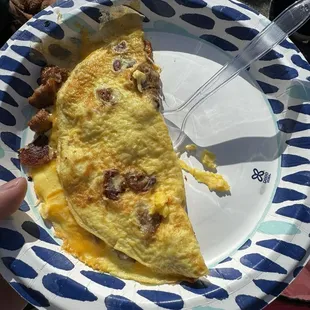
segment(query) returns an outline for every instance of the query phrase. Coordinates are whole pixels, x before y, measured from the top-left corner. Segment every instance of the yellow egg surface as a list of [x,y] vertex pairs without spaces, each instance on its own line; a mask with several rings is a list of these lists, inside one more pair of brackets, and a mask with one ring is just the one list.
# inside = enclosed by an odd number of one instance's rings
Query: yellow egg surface
[[[75,68],[58,93],[54,126],[58,136],[57,151],[57,171],[62,189],[69,208],[76,222],[83,228],[103,241],[110,247],[125,254],[156,273],[196,279],[206,274],[207,269],[191,224],[185,210],[185,193],[182,172],[162,116],[156,107],[160,89],[151,86],[159,71],[147,54],[140,22],[133,22],[133,15],[120,19],[115,31],[105,42],[105,46],[93,52]],[[140,189],[135,188],[138,181]],[[145,180],[145,187],[140,186]]]
[[186,279],[184,277],[160,274],[155,272],[139,263],[129,259],[123,259],[119,257],[118,253],[105,243],[78,225],[71,213],[68,207],[62,187],[60,185],[56,169],[56,160],[53,161],[41,167],[32,169],[32,174],[35,191],[41,202],[40,209],[40,213],[45,220],[49,220],[52,224],[55,232],[55,236],[63,240],[62,248],[92,268],[102,272],[106,272],[124,279],[134,280],[146,284],[153,284],[175,283]]

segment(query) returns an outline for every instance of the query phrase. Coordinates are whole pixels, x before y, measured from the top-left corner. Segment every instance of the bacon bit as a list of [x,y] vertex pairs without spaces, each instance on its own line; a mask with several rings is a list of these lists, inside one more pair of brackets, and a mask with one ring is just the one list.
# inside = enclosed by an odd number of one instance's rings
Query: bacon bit
[[28,125],[32,131],[36,132],[37,133],[43,133],[47,131],[52,128],[51,116],[47,110],[41,109],[36,113],[28,123]]
[[40,135],[40,136],[27,146],[26,147],[19,150],[19,156],[21,164],[27,166],[31,167],[38,166],[45,164],[52,160],[55,156],[56,155],[50,147],[49,148],[48,142],[48,138],[44,135]]

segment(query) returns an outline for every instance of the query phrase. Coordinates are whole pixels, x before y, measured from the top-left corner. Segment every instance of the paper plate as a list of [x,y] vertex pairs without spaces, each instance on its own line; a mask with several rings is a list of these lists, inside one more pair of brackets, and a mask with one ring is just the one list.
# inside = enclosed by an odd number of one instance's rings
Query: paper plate
[[[36,199],[31,182],[25,201],[17,212],[8,219],[0,223],[0,266],[2,274],[15,290],[38,309],[90,310],[101,309],[218,309],[261,309],[274,299],[298,274],[309,257],[310,229],[309,187],[310,183],[309,163],[310,157],[310,105],[307,101],[310,96],[310,67],[293,43],[286,39],[281,45],[258,61],[249,70],[226,86],[194,112],[186,129],[188,140],[198,144],[198,153],[180,155],[188,164],[202,168],[198,158],[201,149],[206,148],[216,154],[219,173],[223,174],[231,186],[231,193],[225,196],[217,195],[185,173],[188,211],[204,257],[210,269],[208,280],[172,285],[148,286],[96,272],[60,249],[60,240],[54,238],[51,228],[42,221],[36,206]],[[208,1],[196,0],[142,0],[141,12],[145,15],[144,29],[154,48],[155,60],[162,68],[163,89],[169,106],[182,102],[189,95],[270,22],[263,16],[237,1],[219,0]],[[0,179],[4,182],[24,174],[18,159],[18,149],[32,139],[32,133],[26,128],[33,111],[26,101],[37,86],[41,67],[49,63],[63,64],[74,60],[79,49],[81,29],[86,29],[94,39],[98,33],[101,10],[113,6],[113,1],[106,0],[90,1],[67,1],[58,2],[39,13],[16,33],[1,49],[0,66],[0,114],[1,130],[0,153],[1,160]],[[179,116],[172,119],[176,124],[181,120]]]

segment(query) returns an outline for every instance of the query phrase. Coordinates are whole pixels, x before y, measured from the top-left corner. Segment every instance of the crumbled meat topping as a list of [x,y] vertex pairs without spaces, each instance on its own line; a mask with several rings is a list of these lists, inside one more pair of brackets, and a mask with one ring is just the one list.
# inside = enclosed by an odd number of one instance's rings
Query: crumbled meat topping
[[103,103],[106,104],[112,104],[112,105],[116,103],[116,99],[114,95],[114,92],[112,88],[108,88],[103,87],[99,88],[96,91],[97,98]]
[[132,68],[136,62],[136,60],[132,59],[128,59],[122,58],[124,59],[116,59],[114,60],[112,65],[115,72],[119,72],[120,71],[128,68]]
[[128,187],[135,192],[139,193],[140,192],[144,192],[148,191],[153,187],[156,182],[156,177],[154,176],[149,176],[146,174],[142,172],[132,170],[130,171],[124,175]]
[[113,47],[113,51],[120,54],[125,53],[127,50],[127,42],[124,40],[122,41],[115,46]]
[[[148,89],[160,89],[160,77],[159,73],[155,70],[152,64],[145,62],[137,66],[136,70],[133,74],[132,77],[136,80],[139,91],[141,91],[140,89],[141,87],[142,91]],[[139,75],[136,75],[138,71]],[[140,76],[142,77],[143,74],[143,80]]]
[[50,148],[48,144],[48,140],[47,136],[43,135],[40,135],[40,136],[27,146],[26,147],[19,150],[19,156],[21,164],[31,167],[38,166],[45,164],[52,160],[55,156],[55,155],[54,151]]
[[122,64],[120,60],[118,59],[117,59],[113,61],[113,70],[116,72],[120,71],[122,67]]
[[43,85],[46,84],[49,79],[54,79],[57,84],[61,84],[67,80],[69,73],[70,72],[66,69],[51,65],[52,66],[47,66],[41,70],[41,82]]
[[47,110],[41,109],[36,113],[28,123],[28,125],[30,128],[32,130],[37,133],[43,133],[47,131],[52,128],[51,116]]
[[149,214],[148,210],[143,208],[141,208],[137,210],[137,216],[140,226],[141,231],[148,237],[150,237],[155,234],[159,226],[163,219],[163,216],[157,213],[153,214]]
[[109,169],[111,170],[106,170],[104,173],[103,188],[103,192],[106,197],[112,200],[118,200],[120,197],[119,193],[120,194],[126,191],[126,183],[124,178],[117,169]]

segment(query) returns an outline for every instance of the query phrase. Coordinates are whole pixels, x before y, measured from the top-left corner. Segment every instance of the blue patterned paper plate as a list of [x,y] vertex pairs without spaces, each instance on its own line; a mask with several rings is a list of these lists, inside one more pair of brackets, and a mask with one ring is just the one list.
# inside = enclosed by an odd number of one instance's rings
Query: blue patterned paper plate
[[[85,309],[187,309],[206,310],[261,309],[279,295],[298,274],[307,261],[310,253],[310,210],[309,206],[310,120],[310,67],[294,44],[287,40],[258,61],[245,73],[232,82],[193,116],[186,134],[200,146],[206,146],[218,156],[219,172],[227,177],[232,189],[230,196],[222,197],[210,192],[187,174],[186,189],[189,215],[206,261],[211,268],[208,280],[174,285],[147,286],[94,271],[60,249],[60,240],[54,238],[51,230],[41,219],[35,205],[36,199],[31,183],[25,200],[19,210],[9,219],[0,223],[0,271],[15,290],[38,309],[62,309],[66,310]],[[234,55],[269,22],[266,18],[236,0],[142,0],[141,12],[145,15],[144,28],[154,47],[156,60],[163,69],[162,76],[167,102],[171,104],[183,99],[210,76],[230,57]],[[17,150],[32,138],[26,124],[33,112],[26,100],[37,86],[41,67],[47,63],[66,64],[75,60],[79,47],[80,29],[85,28],[95,38],[98,32],[101,11],[120,1],[98,0],[75,1],[65,0],[43,10],[18,31],[1,49],[0,66],[0,114],[1,130],[0,153],[0,179],[4,182],[24,174],[18,159]],[[200,167],[194,156],[187,157],[183,153],[182,158],[192,165]]]

